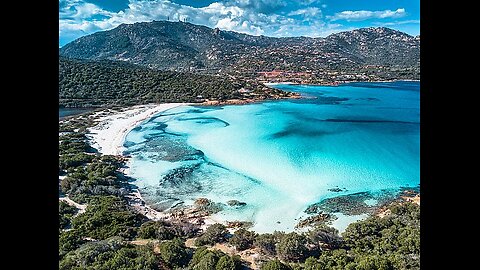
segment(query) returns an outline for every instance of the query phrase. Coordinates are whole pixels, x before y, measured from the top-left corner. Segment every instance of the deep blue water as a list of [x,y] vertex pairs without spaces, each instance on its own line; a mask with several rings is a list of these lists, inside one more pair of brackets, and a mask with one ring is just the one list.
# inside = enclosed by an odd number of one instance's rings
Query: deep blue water
[[[420,125],[419,82],[393,82],[389,83],[353,83],[336,86],[274,85],[280,89],[299,92],[306,98],[297,100],[273,101],[239,106],[205,107],[183,106],[161,113],[144,122],[129,133],[125,140],[126,153],[132,155],[131,173],[146,198],[158,208],[167,209],[173,206],[192,204],[197,197],[206,197],[216,202],[225,204],[228,200],[235,199],[247,203],[245,207],[236,208],[225,205],[224,209],[213,217],[223,220],[243,220],[255,222],[253,229],[261,232],[277,230],[291,231],[298,220],[306,216],[304,210],[310,205],[332,197],[366,191],[375,194],[395,191],[402,187],[415,187],[420,183],[419,171]],[[347,217],[334,223],[339,228],[344,228],[355,217]],[[343,192],[331,192],[335,187],[342,188]]]

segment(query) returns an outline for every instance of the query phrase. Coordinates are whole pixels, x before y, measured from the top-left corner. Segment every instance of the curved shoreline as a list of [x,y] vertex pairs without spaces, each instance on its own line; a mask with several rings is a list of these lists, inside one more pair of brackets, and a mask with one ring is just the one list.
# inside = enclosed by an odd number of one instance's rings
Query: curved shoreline
[[[123,156],[125,138],[129,132],[143,121],[147,120],[156,114],[176,107],[192,105],[191,103],[165,103],[159,104],[139,105],[131,107],[122,108],[115,111],[110,110],[97,112],[93,116],[95,124],[88,129],[89,144],[101,153],[105,155],[115,155],[124,157],[128,167],[120,170],[125,175],[129,175],[130,158]],[[129,205],[149,219],[157,221],[163,219],[178,218],[180,214],[182,219],[199,224],[203,228],[214,223],[226,223],[223,221],[215,220],[211,215],[205,216],[199,216],[189,212],[185,213],[182,211],[173,215],[168,211],[161,211],[154,208],[143,198],[139,188],[131,188],[129,194],[125,196],[128,200]],[[231,104],[221,104],[225,106]],[[204,104],[194,104],[197,105],[206,105]]]
[[190,105],[187,103],[164,103],[162,104],[158,104],[140,105],[129,107],[124,110],[107,116],[103,116],[96,120],[98,123],[94,126],[88,129],[88,136],[90,140],[90,145],[95,148],[101,153],[105,155],[121,155],[124,149],[123,145],[125,137],[133,128],[141,122],[149,118],[155,114],[180,106]]
[[[147,120],[156,114],[176,107],[192,105],[189,103],[165,103],[159,104],[140,105],[124,108],[119,111],[109,112],[103,111],[97,112],[94,116],[97,123],[92,127],[88,128],[88,133],[89,143],[92,147],[97,149],[100,154],[109,155],[123,156],[124,146],[123,146],[125,138],[130,131],[143,121]],[[130,206],[134,208],[137,212],[142,214],[148,218],[155,221],[172,217],[171,213],[156,210],[149,205],[142,196],[138,188],[133,188],[129,194],[125,196],[129,201]],[[210,216],[204,216],[201,221],[203,229],[212,224],[221,222],[214,219]],[[128,168],[129,158],[125,158],[126,160],[127,168],[121,169],[123,174],[128,176],[129,172]],[[192,221],[198,221],[198,217],[192,217]],[[105,113],[108,115],[103,116]]]

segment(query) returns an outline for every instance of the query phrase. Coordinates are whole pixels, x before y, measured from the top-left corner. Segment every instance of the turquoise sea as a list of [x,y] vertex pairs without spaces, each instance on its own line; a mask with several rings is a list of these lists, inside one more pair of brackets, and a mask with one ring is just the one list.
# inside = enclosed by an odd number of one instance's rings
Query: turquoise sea
[[[246,105],[215,107],[182,106],[158,114],[142,123],[131,131],[125,139],[126,154],[131,155],[130,174],[148,202],[160,209],[189,205],[197,198],[205,197],[224,206],[214,217],[221,220],[254,222],[252,229],[262,233],[277,230],[292,231],[299,219],[307,217],[306,208],[327,198],[363,192],[378,194],[397,191],[403,187],[416,187],[420,182],[420,127],[419,82],[400,81],[385,83],[352,83],[335,86],[314,86],[279,84],[273,87],[301,93],[305,98],[296,100],[271,101]],[[355,217],[339,213],[334,225],[341,230],[349,223],[365,215]],[[227,206],[226,202],[232,199],[247,203],[240,207]],[[376,204],[373,198],[364,203]]]

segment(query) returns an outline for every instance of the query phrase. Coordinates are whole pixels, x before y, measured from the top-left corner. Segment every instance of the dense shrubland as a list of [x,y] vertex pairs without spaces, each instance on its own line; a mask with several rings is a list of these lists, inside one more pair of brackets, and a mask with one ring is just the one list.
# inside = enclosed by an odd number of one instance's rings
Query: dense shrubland
[[61,57],[59,61],[59,99],[61,107],[87,107],[118,106],[128,106],[141,104],[167,102],[198,102],[204,99],[217,100],[238,99],[247,95],[239,91],[243,88],[257,94],[257,98],[267,98],[272,94],[285,93],[280,90],[267,87],[254,81],[237,80],[227,76],[218,76],[155,70],[117,61],[91,61],[65,58]]

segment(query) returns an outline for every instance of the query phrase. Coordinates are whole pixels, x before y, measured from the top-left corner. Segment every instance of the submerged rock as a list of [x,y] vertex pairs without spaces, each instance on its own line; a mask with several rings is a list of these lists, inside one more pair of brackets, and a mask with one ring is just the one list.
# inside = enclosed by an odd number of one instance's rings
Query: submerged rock
[[305,219],[300,221],[295,227],[297,228],[301,228],[309,226],[319,225],[321,224],[325,224],[334,219],[334,216],[330,214],[321,212],[322,213],[316,214],[318,215],[308,217]]
[[328,191],[335,192],[341,192],[345,190],[342,189],[337,187],[335,188],[328,189]]
[[246,203],[245,202],[241,202],[237,200],[229,200],[228,202],[227,200],[227,205],[234,207],[241,207],[246,205]]
[[371,194],[367,192],[360,192],[357,193],[346,195],[329,198],[323,200],[317,203],[310,205],[304,212],[308,214],[315,214],[324,212],[329,213],[341,212],[346,215],[357,215],[365,213],[371,213],[374,207],[368,206],[365,202],[365,200],[374,198]]
[[313,214],[321,212],[321,207],[318,203],[316,204],[315,204],[308,206],[306,210],[304,212],[308,214]]
[[247,229],[252,227],[253,225],[253,223],[248,221],[228,221],[227,224],[227,228],[242,228]]
[[216,203],[206,198],[197,198],[194,203],[194,207],[195,211],[202,212],[203,212],[208,215],[217,213],[223,210],[223,205],[220,203]]
[[201,206],[205,206],[210,204],[211,202],[212,204],[211,200],[210,200],[206,198],[198,198],[194,201],[194,205],[198,207]]

